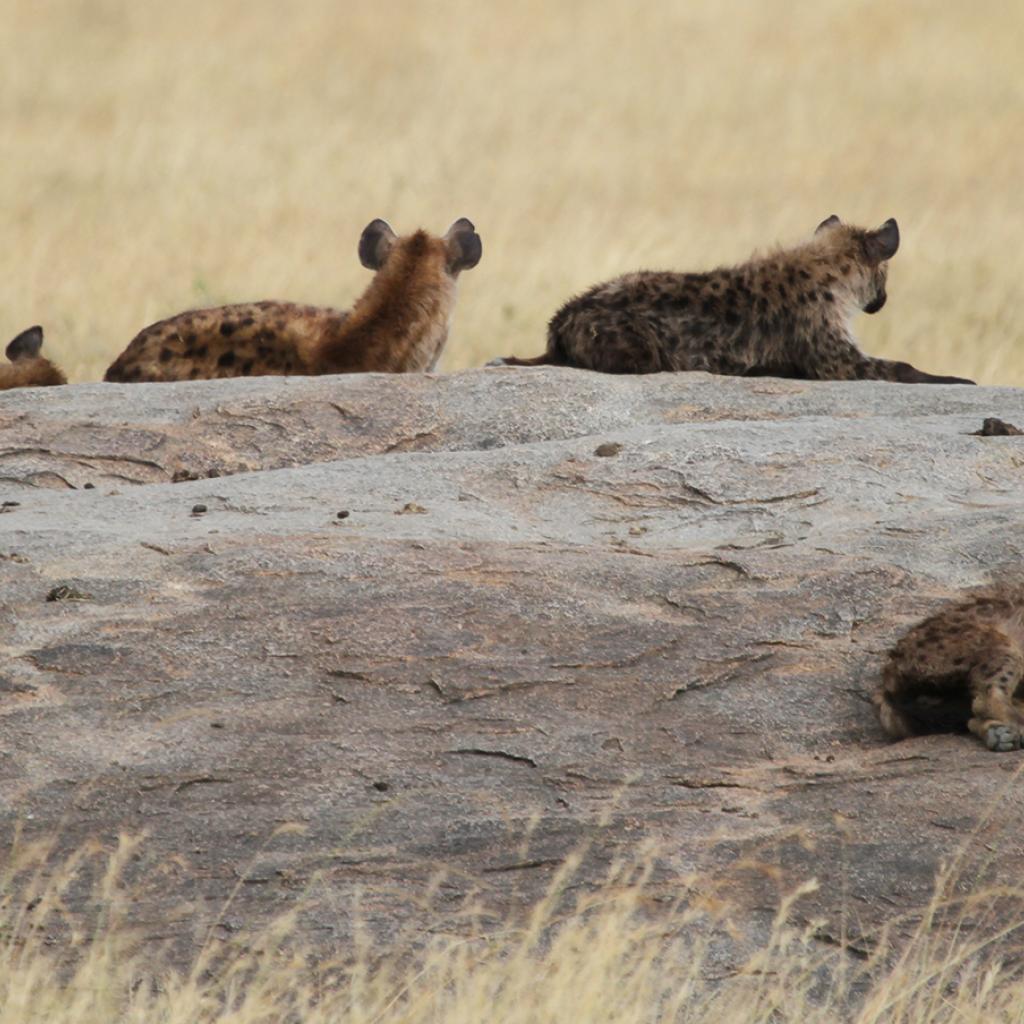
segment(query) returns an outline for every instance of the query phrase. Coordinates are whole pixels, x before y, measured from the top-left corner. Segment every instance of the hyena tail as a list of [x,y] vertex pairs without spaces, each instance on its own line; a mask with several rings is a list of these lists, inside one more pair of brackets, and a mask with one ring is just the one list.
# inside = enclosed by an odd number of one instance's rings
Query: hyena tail
[[914,692],[914,687],[908,687],[896,667],[889,663],[883,673],[883,680],[872,696],[881,725],[888,735],[896,739],[927,734],[965,731],[972,713],[970,698],[966,690],[961,694]]
[[565,355],[561,344],[554,331],[550,331],[549,336],[547,350],[539,356],[527,358],[522,358],[511,356],[496,360],[487,365],[518,366],[566,366],[571,365]]
[[562,365],[561,361],[550,353],[546,352],[539,356],[528,358],[521,358],[512,356],[504,357],[500,360],[500,365],[525,366]]

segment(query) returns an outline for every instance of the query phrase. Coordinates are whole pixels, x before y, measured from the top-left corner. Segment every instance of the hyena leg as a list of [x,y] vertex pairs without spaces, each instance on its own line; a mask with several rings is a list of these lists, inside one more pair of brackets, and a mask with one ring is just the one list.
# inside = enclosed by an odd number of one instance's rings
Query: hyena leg
[[877,380],[906,383],[956,384],[971,384],[975,382],[963,378],[932,375],[919,370],[908,363],[870,357],[861,352],[851,338],[836,330],[815,338],[811,344],[805,343],[790,355],[789,363],[803,371],[802,375],[810,379],[827,380]]
[[902,673],[891,660],[885,665],[881,682],[871,695],[882,727],[891,738],[900,739],[917,735],[922,731],[916,722],[901,709],[898,703],[903,691],[905,682]]
[[991,750],[1000,752],[1019,748],[1022,744],[1022,732],[1024,728],[1024,713],[1014,702],[1013,695],[1024,674],[1024,658],[1004,641],[986,654],[981,662],[972,669],[969,680],[969,686],[972,697],[972,716],[967,727]]
[[864,356],[858,352],[857,379],[868,379],[917,384],[956,384],[975,385],[974,381],[958,377],[933,375],[918,369],[906,362],[887,360]]
[[706,369],[708,367],[691,365],[685,357],[679,365],[671,353],[678,346],[680,339],[666,335],[658,322],[640,313],[602,311],[597,314],[576,320],[573,329],[558,334],[553,326],[548,349],[558,351],[568,365],[600,372],[618,374],[644,374],[670,370]]

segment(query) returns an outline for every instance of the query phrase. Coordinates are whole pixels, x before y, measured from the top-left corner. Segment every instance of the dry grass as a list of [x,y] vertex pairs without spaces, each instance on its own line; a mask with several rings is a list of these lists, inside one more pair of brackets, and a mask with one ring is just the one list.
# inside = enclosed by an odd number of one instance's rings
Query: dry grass
[[[645,868],[618,869],[601,889],[565,909],[565,887],[575,865],[567,864],[545,899],[526,919],[472,940],[438,936],[418,951],[375,949],[366,941],[339,962],[314,961],[297,945],[294,913],[258,933],[241,934],[229,947],[209,942],[188,971],[174,970],[151,951],[134,950],[126,920],[132,899],[121,872],[138,851],[138,840],[124,839],[111,857],[85,849],[47,880],[45,847],[16,848],[0,884],[0,1024],[114,1024],[542,1024],[763,1024],[1019,1024],[1024,1014],[1024,984],[1016,939],[1024,925],[1024,892],[989,891],[958,898],[952,873],[944,876],[909,945],[898,954],[881,941],[874,957],[863,963],[813,940],[813,927],[796,928],[791,911],[812,882],[781,905],[771,939],[737,968],[722,971],[704,938],[709,914],[694,903],[659,909],[656,922],[645,911]],[[100,920],[90,929],[75,924],[64,896],[88,877]],[[972,923],[958,932],[936,929],[935,922],[950,916]]]
[[372,216],[439,229],[462,213],[474,218],[485,242],[484,260],[465,280],[446,368],[476,365],[496,354],[538,352],[548,316],[572,292],[616,272],[641,266],[695,268],[744,259],[753,248],[801,237],[831,211],[863,224],[898,216],[905,243],[893,266],[888,309],[860,323],[865,349],[907,358],[933,372],[974,375],[983,382],[1024,384],[1019,284],[1024,277],[1024,211],[1018,195],[1024,176],[1023,4],[1000,0],[945,5],[930,0],[829,0],[794,5],[783,0],[637,0],[633,3],[533,0],[501,5],[464,1],[307,0],[286,7],[264,0],[161,3],[145,0],[6,0],[7,51],[0,67],[2,246],[0,339],[36,321],[46,325],[51,349],[75,379],[95,379],[142,325],[195,304],[272,297],[346,305],[366,281],[354,253],[359,230]]

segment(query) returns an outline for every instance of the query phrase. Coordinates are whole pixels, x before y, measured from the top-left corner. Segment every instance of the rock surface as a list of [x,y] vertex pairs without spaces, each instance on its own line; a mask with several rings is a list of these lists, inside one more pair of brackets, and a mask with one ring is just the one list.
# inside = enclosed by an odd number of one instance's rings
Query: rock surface
[[216,919],[225,931],[310,900],[303,927],[325,947],[347,941],[357,892],[361,917],[379,934],[463,926],[457,915],[469,893],[499,913],[535,901],[570,852],[588,846],[575,884],[594,884],[612,860],[658,845],[658,885],[674,895],[691,872],[728,881],[749,935],[764,932],[781,894],[811,876],[822,885],[799,905],[827,942],[843,928],[867,942],[880,923],[927,900],[937,866],[963,849],[979,851],[991,881],[1022,877],[1020,754],[993,755],[961,735],[888,744],[866,699],[885,649],[903,629],[959,591],[1019,562],[1024,544],[1024,441],[972,435],[989,416],[1024,424],[1022,390],[749,380],[689,374],[618,378],[560,369],[499,369],[440,376],[261,379],[170,385],[92,385],[0,394],[0,503],[0,567],[0,801],[5,832],[60,833],[63,848],[145,829],[148,865],[170,861],[141,886],[134,913],[145,935],[189,949]]

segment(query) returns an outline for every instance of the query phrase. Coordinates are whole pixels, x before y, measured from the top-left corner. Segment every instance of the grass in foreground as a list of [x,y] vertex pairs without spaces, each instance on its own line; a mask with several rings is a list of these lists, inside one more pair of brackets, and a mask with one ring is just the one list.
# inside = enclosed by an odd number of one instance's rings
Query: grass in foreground
[[[910,942],[897,954],[881,936],[872,957],[863,962],[814,940],[814,928],[792,925],[793,909],[814,884],[810,882],[781,905],[770,940],[736,969],[716,969],[708,936],[711,924],[730,926],[691,905],[649,915],[643,868],[617,871],[604,890],[580,898],[567,912],[562,897],[575,865],[567,864],[543,902],[523,921],[472,939],[437,937],[417,951],[380,949],[363,940],[348,959],[317,964],[298,941],[294,915],[285,916],[260,933],[239,936],[229,947],[207,944],[189,971],[176,971],[133,945],[126,919],[131,897],[120,876],[139,843],[125,838],[111,857],[85,850],[45,882],[43,848],[25,848],[9,862],[0,902],[0,1024],[112,1024],[281,1024],[522,1024],[692,1022],[696,1024],[933,1024],[994,1024],[1024,1021],[1024,977],[1010,953],[1020,951],[1015,939],[1024,925],[1024,889],[956,896],[951,874],[943,877]],[[86,875],[93,877],[100,919],[92,931],[76,930],[64,908],[64,895]],[[936,928],[939,919],[964,922],[965,927]]]

